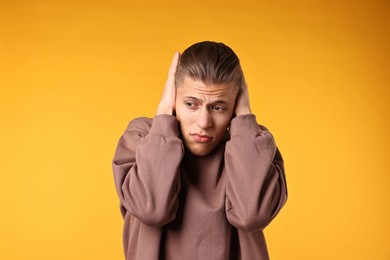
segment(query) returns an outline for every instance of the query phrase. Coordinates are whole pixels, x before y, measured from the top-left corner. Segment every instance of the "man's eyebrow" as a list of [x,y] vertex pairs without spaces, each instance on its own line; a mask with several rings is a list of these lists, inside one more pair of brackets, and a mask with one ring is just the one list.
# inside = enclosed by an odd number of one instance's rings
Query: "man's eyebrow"
[[228,105],[228,102],[224,100],[218,100],[213,103],[219,104]]
[[[212,102],[214,104],[219,104],[228,105],[228,102],[224,100],[220,99],[217,100]],[[192,96],[184,96],[185,99],[191,99],[199,101],[203,103],[203,100],[199,98]]]

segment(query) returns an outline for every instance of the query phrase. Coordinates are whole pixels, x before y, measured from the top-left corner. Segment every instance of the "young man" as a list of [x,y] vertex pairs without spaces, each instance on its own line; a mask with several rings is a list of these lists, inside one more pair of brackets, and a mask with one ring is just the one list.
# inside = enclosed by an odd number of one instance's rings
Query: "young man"
[[126,259],[147,260],[179,260],[206,259],[215,260],[242,259],[246,260],[269,259],[263,230],[278,213],[287,200],[287,191],[282,158],[271,134],[265,127],[257,124],[255,116],[251,113],[248,91],[238,57],[229,47],[221,43],[211,42],[202,42],[190,46],[181,56],[177,52],[173,59],[160,103],[153,119],[145,118],[138,118],[130,122],[119,142],[113,161],[114,178],[121,205],[121,211],[124,218],[123,242]]

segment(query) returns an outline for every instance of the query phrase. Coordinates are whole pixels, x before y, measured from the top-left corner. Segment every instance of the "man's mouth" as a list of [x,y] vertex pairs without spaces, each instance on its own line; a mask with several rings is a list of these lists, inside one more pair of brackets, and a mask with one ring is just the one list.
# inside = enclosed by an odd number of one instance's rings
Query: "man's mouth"
[[211,142],[212,138],[212,137],[205,135],[198,134],[194,133],[196,134],[190,134],[195,142],[202,143],[206,143]]

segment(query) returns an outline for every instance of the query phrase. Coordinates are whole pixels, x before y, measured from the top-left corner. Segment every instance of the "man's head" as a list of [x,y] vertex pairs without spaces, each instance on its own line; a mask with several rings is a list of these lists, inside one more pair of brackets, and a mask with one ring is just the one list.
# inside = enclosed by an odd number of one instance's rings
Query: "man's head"
[[231,48],[222,43],[208,41],[204,41],[195,44],[186,49],[182,54],[180,58],[176,73],[176,86],[180,87],[185,77],[187,76],[194,80],[198,80],[201,81],[207,85],[218,85],[223,84],[230,85],[233,91],[238,91],[243,82],[243,74],[241,68],[239,59]]
[[176,74],[176,116],[180,123],[180,129],[186,148],[193,154],[197,156],[204,156],[210,153],[222,140],[226,132],[228,126],[233,116],[237,94],[244,80],[239,60],[236,54],[227,46],[222,43],[210,42],[202,42],[193,45],[184,51],[180,58]]

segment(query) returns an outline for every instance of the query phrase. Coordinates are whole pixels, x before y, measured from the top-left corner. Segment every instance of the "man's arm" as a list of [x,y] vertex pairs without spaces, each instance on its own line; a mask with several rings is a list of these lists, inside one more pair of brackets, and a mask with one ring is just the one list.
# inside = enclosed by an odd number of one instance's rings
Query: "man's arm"
[[287,196],[287,189],[284,170],[283,160],[271,134],[267,129],[257,124],[256,118],[251,112],[249,104],[249,97],[246,84],[244,83],[237,98],[235,111],[236,117],[232,120],[230,129],[231,139],[227,142],[225,154],[225,163],[228,177],[226,205],[227,217],[230,223],[239,229],[245,230],[249,232],[259,230],[265,228],[277,214],[286,202]]
[[[184,150],[182,142],[178,135],[178,124],[177,120],[174,116],[163,113],[157,113],[152,122],[141,118],[131,121],[127,129],[120,139],[116,151],[113,161],[113,165],[114,177],[117,190],[121,202],[122,210],[127,211],[144,223],[151,226],[161,227],[175,218],[178,205],[177,195],[180,188],[179,170],[181,161],[184,154]],[[175,109],[165,102],[171,102],[167,95],[171,95],[170,90],[175,90],[174,81],[174,77],[177,64],[178,54],[176,54],[172,62],[164,92],[159,108],[168,108]]]

